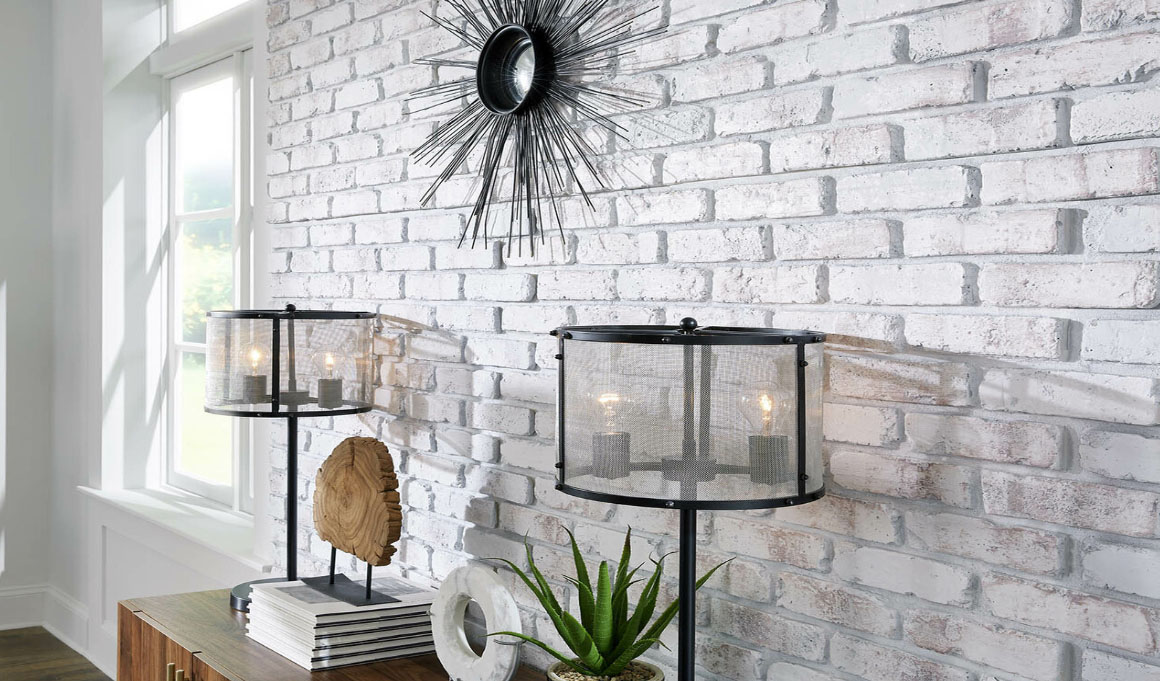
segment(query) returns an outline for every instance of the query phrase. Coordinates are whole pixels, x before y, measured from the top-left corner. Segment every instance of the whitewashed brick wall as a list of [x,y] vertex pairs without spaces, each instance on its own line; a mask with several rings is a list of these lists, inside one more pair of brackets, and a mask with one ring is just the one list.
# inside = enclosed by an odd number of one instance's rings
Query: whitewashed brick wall
[[[640,551],[675,549],[676,515],[576,500],[553,489],[554,346],[546,331],[562,323],[672,323],[689,314],[704,323],[815,328],[829,332],[826,428],[830,497],[809,506],[764,513],[702,513],[701,563],[737,559],[701,593],[700,671],[706,679],[790,681],[1160,681],[1160,223],[1160,2],[1151,0],[658,0],[672,35],[641,50],[617,81],[646,91],[656,103],[623,119],[632,144],[601,139],[620,190],[596,194],[594,214],[569,203],[567,242],[534,259],[490,249],[456,250],[471,176],[455,177],[427,211],[417,205],[435,172],[407,156],[438,123],[440,114],[408,114],[407,93],[440,77],[414,59],[461,49],[420,13],[436,10],[434,0],[269,0],[273,268],[277,297],[300,305],[378,310],[386,319],[377,343],[381,381],[374,414],[308,423],[302,458],[303,571],[321,571],[328,553],[310,529],[311,477],[323,457],[348,434],[372,434],[389,442],[403,475],[407,530],[397,564],[437,579],[470,556],[519,557],[525,532],[550,576],[569,569],[560,545],[569,527],[592,556],[615,557],[622,528],[635,527]],[[551,641],[550,626],[527,609],[527,626]]]

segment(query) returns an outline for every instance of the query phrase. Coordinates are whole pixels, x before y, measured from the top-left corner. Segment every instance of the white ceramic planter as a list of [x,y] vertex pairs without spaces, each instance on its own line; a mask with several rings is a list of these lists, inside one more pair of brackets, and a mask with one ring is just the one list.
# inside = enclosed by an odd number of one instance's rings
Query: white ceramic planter
[[[569,669],[563,662],[558,662],[549,668],[547,674],[549,681],[565,681],[562,677],[557,674],[558,671],[566,671]],[[652,671],[653,675],[644,681],[664,681],[664,674],[662,670],[654,665],[637,659],[637,662]]]

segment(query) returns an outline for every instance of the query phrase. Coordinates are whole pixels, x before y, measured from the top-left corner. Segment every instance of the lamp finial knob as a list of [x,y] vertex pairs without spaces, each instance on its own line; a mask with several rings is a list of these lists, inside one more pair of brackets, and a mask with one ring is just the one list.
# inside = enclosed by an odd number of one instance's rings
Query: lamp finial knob
[[285,307],[285,311],[288,312],[294,312],[296,311],[296,307],[293,303],[288,303]]
[[679,326],[682,333],[691,333],[698,328],[698,323],[694,318],[686,317],[680,321]]

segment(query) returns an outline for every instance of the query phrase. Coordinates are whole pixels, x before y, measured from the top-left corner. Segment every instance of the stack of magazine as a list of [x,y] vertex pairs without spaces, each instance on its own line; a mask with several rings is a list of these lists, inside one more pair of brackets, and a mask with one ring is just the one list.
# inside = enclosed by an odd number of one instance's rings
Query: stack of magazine
[[314,580],[279,582],[253,585],[247,634],[252,639],[310,671],[380,661],[429,653],[434,650],[429,609],[436,593],[434,589],[395,577],[381,577],[373,580],[374,598],[368,603],[364,597],[350,597],[349,593],[362,593],[362,584],[341,576],[337,580],[348,585],[345,601],[342,592],[332,587],[328,589]]

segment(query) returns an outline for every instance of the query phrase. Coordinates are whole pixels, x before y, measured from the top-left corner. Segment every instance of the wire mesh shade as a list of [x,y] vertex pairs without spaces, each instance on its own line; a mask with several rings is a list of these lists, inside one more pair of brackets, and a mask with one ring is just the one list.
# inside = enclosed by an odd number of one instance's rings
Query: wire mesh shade
[[698,330],[698,344],[676,344],[652,339],[641,343],[580,340],[561,330],[561,401],[558,407],[561,432],[559,482],[563,490],[595,498],[638,505],[715,508],[772,507],[806,502],[823,494],[822,442],[822,343],[808,332],[797,332],[805,341],[770,344],[737,344],[736,336],[714,345],[712,328]]
[[238,312],[212,312],[207,315],[207,362],[205,405],[206,411],[243,416],[302,416],[346,414],[369,410],[372,400],[372,350],[374,319],[371,313],[242,311]]

